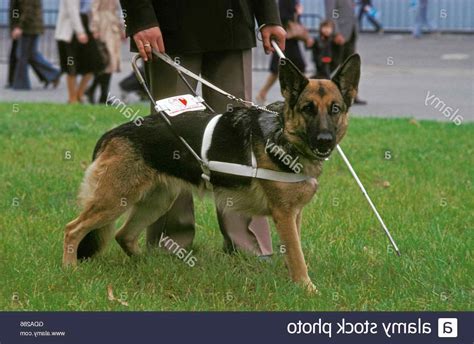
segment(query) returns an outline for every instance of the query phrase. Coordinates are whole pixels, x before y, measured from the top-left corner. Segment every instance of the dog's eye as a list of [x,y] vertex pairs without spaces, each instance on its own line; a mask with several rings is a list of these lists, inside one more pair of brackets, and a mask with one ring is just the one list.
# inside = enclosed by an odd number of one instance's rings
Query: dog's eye
[[314,114],[315,112],[315,110],[314,103],[311,102],[306,104],[302,107],[302,112],[304,112],[310,114]]
[[337,114],[341,113],[341,108],[338,104],[334,103],[333,103],[330,108],[330,111],[329,111],[331,115],[339,115]]

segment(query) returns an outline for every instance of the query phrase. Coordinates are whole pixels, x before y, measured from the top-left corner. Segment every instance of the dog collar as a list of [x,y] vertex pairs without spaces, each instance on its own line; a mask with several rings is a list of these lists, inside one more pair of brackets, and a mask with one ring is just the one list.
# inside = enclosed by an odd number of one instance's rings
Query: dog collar
[[256,158],[252,148],[251,149],[251,160],[252,164],[251,166],[225,162],[209,160],[207,155],[211,145],[214,131],[217,124],[222,115],[217,115],[210,120],[205,129],[202,142],[201,151],[201,157],[203,161],[211,171],[247,177],[282,182],[293,183],[305,181],[311,179],[311,177],[301,174],[277,171],[263,168],[258,168]]

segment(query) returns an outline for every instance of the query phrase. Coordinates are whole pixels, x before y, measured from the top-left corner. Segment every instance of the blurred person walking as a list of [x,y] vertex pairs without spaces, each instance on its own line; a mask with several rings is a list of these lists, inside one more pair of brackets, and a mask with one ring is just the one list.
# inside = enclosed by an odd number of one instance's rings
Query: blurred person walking
[[[355,15],[355,4],[354,0],[325,0],[325,5],[326,19],[334,21],[336,34],[334,40],[336,44],[334,48],[334,55],[331,64],[331,72],[337,69],[337,67],[349,57],[356,52],[356,43],[358,36],[358,19]],[[356,97],[354,104],[365,105],[367,102]]]
[[360,5],[358,18],[359,28],[362,28],[362,22],[364,15],[368,20],[374,27],[376,32],[378,33],[382,31],[382,26],[377,20],[375,16],[377,11],[376,10],[372,4],[372,0],[361,0],[359,4]]
[[93,82],[86,92],[88,99],[91,103],[95,103],[95,92],[97,87],[100,87],[100,93],[99,103],[106,103],[110,87],[112,73],[120,72],[121,52],[121,44],[124,37],[124,26],[121,19],[121,8],[119,0],[93,0],[92,4],[90,29],[95,39],[104,43],[108,53],[108,64],[103,72],[95,74]]
[[[92,34],[89,29],[89,21],[88,16],[91,10],[91,0],[60,0],[58,19],[56,27],[55,38],[57,40],[61,67],[62,72],[67,74],[68,103],[74,103],[81,102],[86,89],[94,73],[102,70],[101,59],[97,52],[91,44],[93,40]],[[77,85],[77,75],[83,75],[80,81]]]
[[15,65],[14,74],[12,82],[12,88],[18,90],[27,90],[31,89],[28,66],[31,65],[39,76],[46,86],[52,82],[55,88],[59,81],[60,71],[44,58],[38,49],[40,35],[44,33],[42,0],[18,0],[14,5],[19,7],[13,8],[11,13],[13,14],[11,25],[12,29],[11,34],[12,39],[17,42],[15,47],[16,51],[14,65]]
[[411,5],[416,8],[415,22],[412,33],[415,38],[421,38],[423,28],[427,28],[430,32],[433,29],[428,19],[428,14],[429,0],[412,0]]
[[[15,71],[17,59],[16,52],[18,44],[18,39],[12,39],[12,42],[9,56],[7,81],[6,88],[11,88],[13,85]],[[9,8],[9,15],[10,35],[14,28],[13,25],[18,21],[19,17],[19,0],[11,0]],[[40,82],[43,82],[46,88],[50,83],[44,80],[42,75],[36,68],[36,64],[31,65],[33,70],[36,74]]]
[[[255,29],[256,20],[262,36],[264,48],[267,53],[274,52],[269,39],[274,38],[284,50],[285,32],[281,25],[277,7],[274,0],[242,1],[202,0],[177,0],[173,1],[157,0],[120,0],[126,15],[125,20],[128,35],[132,37],[132,51],[139,51],[145,62],[145,69],[154,99],[160,99],[190,92],[178,76],[175,69],[156,58],[152,58],[152,48],[162,52],[166,51],[174,59],[187,68],[219,87],[238,97],[250,100],[252,88],[252,59],[251,48],[256,46]],[[229,253],[239,249],[261,256],[272,254],[270,230],[266,217],[248,217],[232,210],[232,199],[227,204],[216,206],[219,226],[224,239],[224,250]],[[176,200],[168,212],[147,228],[147,243],[149,247],[158,247],[161,238],[167,236],[184,248],[192,244],[195,232],[195,223],[193,199],[191,193],[182,193]],[[210,106],[219,113],[223,113],[236,103],[204,86],[202,92],[203,97]],[[193,87],[197,87],[197,82],[189,80]]]
[[[285,44],[285,56],[295,64],[302,73],[304,73],[306,68],[306,64],[301,50],[299,46],[299,41],[303,40],[308,47],[313,44],[312,40],[306,28],[300,23],[300,17],[303,12],[303,7],[299,0],[278,0],[279,6],[281,22],[287,31],[286,43]],[[275,52],[272,56],[270,64],[270,73],[263,86],[256,97],[257,103],[265,104],[268,92],[278,79],[278,70],[280,58]]]

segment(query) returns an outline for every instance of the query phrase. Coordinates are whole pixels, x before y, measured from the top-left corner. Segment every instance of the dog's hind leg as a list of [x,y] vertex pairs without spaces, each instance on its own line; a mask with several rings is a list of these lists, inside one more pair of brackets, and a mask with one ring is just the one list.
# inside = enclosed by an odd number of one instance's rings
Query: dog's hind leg
[[156,172],[146,164],[126,139],[112,139],[88,169],[81,190],[80,197],[84,209],[76,220],[69,223],[66,227],[64,240],[63,265],[76,265],[78,257],[83,258],[91,257],[102,250],[113,235],[115,220],[135,204],[146,197],[156,186],[158,180]]
[[[82,211],[78,218],[67,225],[65,231],[63,253],[63,266],[76,265],[79,256],[83,259],[85,252],[84,248],[81,249],[81,254],[79,254],[79,247],[81,242],[87,235],[93,231],[101,230],[105,230],[114,224],[115,220],[127,209],[125,207],[117,206],[111,206],[97,200],[94,204],[92,204]],[[88,247],[87,251],[92,251],[90,256],[94,254],[101,248],[94,245],[104,246],[104,243],[95,242],[93,247]]]
[[297,224],[298,210],[291,210],[273,209],[272,214],[278,234],[286,249],[286,259],[291,278],[295,282],[300,283],[310,292],[317,292],[316,288],[309,278],[308,272],[304,257],[298,232]]
[[127,255],[132,256],[140,253],[138,242],[139,235],[144,229],[153,223],[164,214],[168,211],[176,199],[178,194],[174,188],[168,188],[164,185],[158,187],[143,200],[136,203],[132,208],[125,223],[123,225],[115,237],[117,241]]
[[115,220],[107,225],[101,228],[95,229],[89,232],[80,242],[77,251],[77,257],[80,261],[91,257],[101,253],[113,237],[115,230]]

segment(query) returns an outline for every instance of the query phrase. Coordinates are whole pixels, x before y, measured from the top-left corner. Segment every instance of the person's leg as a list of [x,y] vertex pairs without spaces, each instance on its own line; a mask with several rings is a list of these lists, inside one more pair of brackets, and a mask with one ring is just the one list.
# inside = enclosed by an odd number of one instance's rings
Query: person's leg
[[77,88],[77,93],[76,98],[77,96],[77,101],[82,103],[83,101],[83,97],[89,83],[93,76],[93,73],[86,73],[88,74],[84,74],[81,79]]
[[45,59],[38,49],[39,39],[39,35],[33,35],[32,38],[33,42],[32,43],[32,51],[30,56],[29,63],[40,77],[40,79],[48,83],[51,82],[56,82],[60,75],[60,70],[54,67],[51,63]]
[[[195,233],[195,224],[193,198],[191,192],[183,192],[176,200],[168,212],[147,228],[146,239],[148,248],[158,247],[161,236],[167,236],[176,242],[182,247],[186,248],[192,244]],[[156,100],[181,94],[190,92],[186,86],[178,76],[175,69],[166,64],[160,60],[156,59],[151,62],[145,64],[145,73],[153,96]],[[182,65],[199,75],[201,68],[201,54],[186,56],[180,56],[179,60]],[[196,87],[197,83],[193,80],[189,80],[192,86]],[[155,112],[153,104],[150,111]]]
[[415,38],[419,38],[421,35],[423,22],[422,15],[422,7],[419,3],[417,10],[416,16],[415,18],[415,22],[413,30],[413,35]]
[[[247,99],[251,99],[252,86],[251,53],[250,49],[242,51],[231,51],[207,53],[203,56],[202,71],[203,77],[215,85],[240,98]],[[230,209],[219,209],[218,207],[217,212],[219,224],[224,237],[224,248],[227,252],[231,252],[236,249],[241,249],[257,255],[268,255],[272,253],[272,246],[269,226],[265,217],[256,216],[252,218],[248,216],[234,212]],[[203,97],[217,112],[222,113],[230,106],[236,105],[225,97],[206,87],[203,87]]]
[[13,83],[16,66],[17,61],[16,52],[18,44],[18,40],[13,40],[12,42],[9,59],[9,66],[7,84],[8,87],[12,87]]
[[94,104],[95,104],[95,92],[97,87],[100,83],[100,80],[101,74],[94,74],[94,76],[93,80],[91,84],[88,88],[85,93],[88,99],[89,103]]
[[[356,42],[358,37],[357,35],[357,31],[354,29],[350,39],[342,46],[341,61],[341,63],[345,62],[347,58],[354,54],[356,51]],[[361,105],[366,105],[367,101],[363,100],[357,95],[354,101],[354,104]]]
[[68,74],[67,77],[68,100],[68,103],[73,104],[78,102],[77,95],[77,90],[76,75],[70,74]]
[[342,46],[341,59],[340,63],[342,63],[350,56],[355,53],[356,49],[356,45],[357,35],[355,28],[349,40]]
[[[264,85],[263,86],[258,93],[256,97],[257,102],[261,104],[265,103],[268,92],[278,79],[279,58],[276,53],[274,53],[271,58],[269,72],[270,70],[270,73],[267,78]],[[288,44],[288,40],[287,39],[286,44]]]
[[276,74],[272,72],[270,72],[263,86],[258,93],[257,97],[257,101],[262,104],[264,104],[266,100],[268,92],[278,79],[278,74]]
[[373,26],[374,27],[376,32],[379,32],[381,29],[381,24],[372,16],[371,15],[367,15],[367,17],[369,21]]
[[33,46],[33,39],[32,35],[23,34],[18,40],[17,57],[17,61],[14,78],[13,85],[13,89],[24,90],[31,89],[30,81],[28,73],[28,61],[31,55]]
[[366,11],[365,10],[365,6],[362,4],[361,3],[358,15],[358,19],[359,27],[360,31],[362,31],[363,23],[363,17]]
[[432,27],[429,21],[428,16],[428,3],[426,2],[421,9],[421,26],[420,31],[423,27],[424,26],[428,31],[432,31]]
[[110,87],[111,75],[110,73],[102,73],[99,78],[99,82],[101,90],[101,95],[99,101],[100,103],[105,104],[107,100]]

